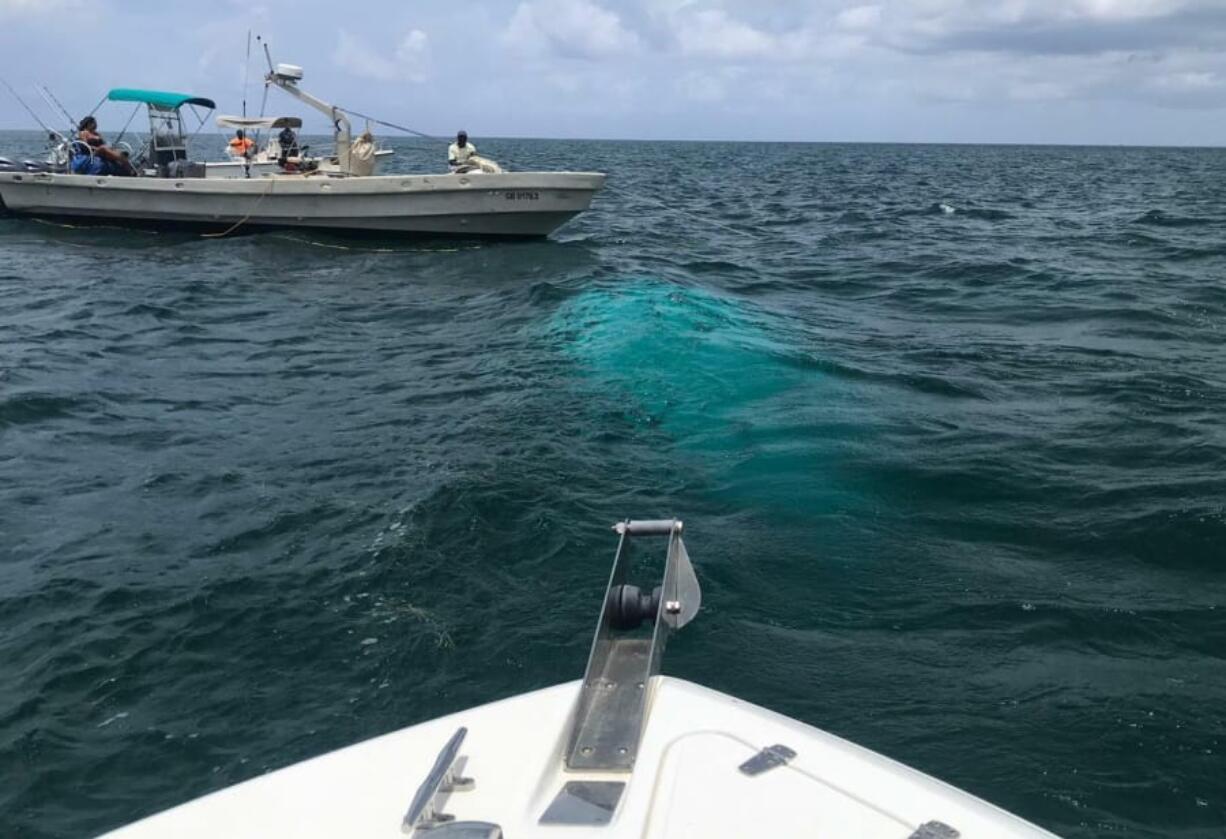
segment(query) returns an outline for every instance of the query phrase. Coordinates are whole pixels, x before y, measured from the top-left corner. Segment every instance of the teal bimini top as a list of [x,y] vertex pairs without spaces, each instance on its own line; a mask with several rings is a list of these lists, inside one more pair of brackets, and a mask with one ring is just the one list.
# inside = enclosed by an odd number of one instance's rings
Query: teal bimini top
[[110,91],[107,98],[112,101],[137,102],[142,103],[165,110],[175,110],[186,104],[203,106],[213,110],[216,106],[212,99],[181,93],[136,89],[117,88]]

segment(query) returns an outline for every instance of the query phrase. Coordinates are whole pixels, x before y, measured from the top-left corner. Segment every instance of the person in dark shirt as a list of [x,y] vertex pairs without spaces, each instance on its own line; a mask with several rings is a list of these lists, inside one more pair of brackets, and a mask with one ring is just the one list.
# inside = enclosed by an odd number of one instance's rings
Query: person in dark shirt
[[280,149],[279,164],[283,167],[285,166],[289,157],[298,157],[302,154],[298,144],[297,136],[291,127],[285,126],[280,132],[278,136],[278,142]]

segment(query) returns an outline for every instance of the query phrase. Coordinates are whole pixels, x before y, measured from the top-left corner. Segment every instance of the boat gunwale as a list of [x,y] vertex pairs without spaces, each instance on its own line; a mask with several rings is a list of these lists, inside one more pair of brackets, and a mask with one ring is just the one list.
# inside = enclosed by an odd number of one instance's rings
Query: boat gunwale
[[513,172],[460,175],[452,173],[412,173],[346,177],[299,175],[267,175],[256,178],[187,178],[127,177],[111,175],[86,175],[50,172],[0,172],[0,184],[17,186],[109,189],[133,192],[177,192],[256,195],[335,194],[356,195],[365,193],[402,192],[407,190],[467,192],[486,189],[495,190],[540,188],[558,190],[599,191],[607,180],[607,174],[598,172]]

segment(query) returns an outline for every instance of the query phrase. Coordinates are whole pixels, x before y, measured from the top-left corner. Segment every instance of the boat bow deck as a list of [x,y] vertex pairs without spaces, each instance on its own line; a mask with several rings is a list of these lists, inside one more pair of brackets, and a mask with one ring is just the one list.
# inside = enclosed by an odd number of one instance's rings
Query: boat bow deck
[[[567,722],[580,690],[577,681],[498,702],[401,730],[237,785],[107,834],[107,839],[200,839],[293,836],[298,839],[403,837],[402,821],[418,787],[434,767],[438,753],[461,726],[469,729],[457,754],[474,788],[439,795],[436,808],[460,820],[498,824],[506,837],[698,839],[721,837],[854,837],[862,839],[1051,837],[1048,833],[977,798],[832,735],[726,695],[675,678],[655,677],[650,686],[650,710],[636,766],[608,823],[541,825],[541,819],[565,783],[610,781],[610,773],[565,771]],[[795,751],[795,757],[755,775],[739,768],[777,743]]]

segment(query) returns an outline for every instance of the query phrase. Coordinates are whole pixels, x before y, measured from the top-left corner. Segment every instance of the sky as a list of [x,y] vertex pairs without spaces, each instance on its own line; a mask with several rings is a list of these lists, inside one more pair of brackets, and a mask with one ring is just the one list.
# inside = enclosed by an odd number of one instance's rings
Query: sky
[[[587,138],[1226,145],[1226,0],[570,0],[395,0],[157,3],[144,0],[0,0],[0,74],[49,121],[52,112],[35,91],[35,84],[47,85],[74,116],[91,109],[110,87],[148,87],[208,95],[232,113],[260,111],[266,65],[255,42],[249,64],[245,59],[248,30],[266,39],[274,60],[305,67],[304,89],[346,107],[433,134],[448,134],[463,126],[473,135]],[[308,117],[307,130],[325,131],[327,122],[273,89],[267,111]],[[33,121],[7,91],[0,88],[0,128],[33,128]],[[110,103],[99,111],[103,129],[128,119],[128,107]]]

